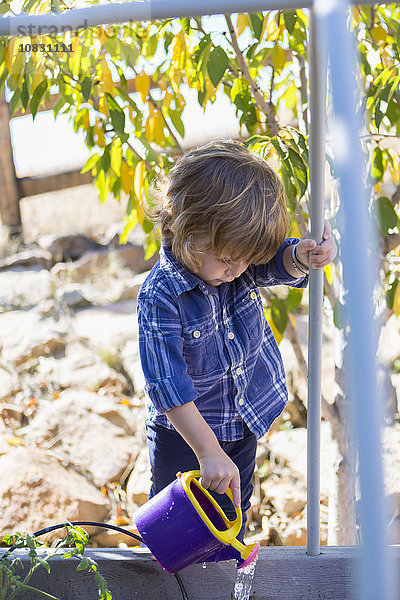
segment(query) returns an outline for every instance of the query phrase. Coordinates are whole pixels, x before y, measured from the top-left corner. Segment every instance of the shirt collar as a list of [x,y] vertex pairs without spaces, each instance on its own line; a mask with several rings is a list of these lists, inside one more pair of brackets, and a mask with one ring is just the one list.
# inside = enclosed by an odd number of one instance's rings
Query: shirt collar
[[165,246],[161,246],[160,251],[160,266],[166,268],[174,274],[175,291],[179,294],[190,290],[197,286],[205,293],[208,294],[209,292],[208,288],[204,281],[192,273],[181,263],[174,257],[170,249]]

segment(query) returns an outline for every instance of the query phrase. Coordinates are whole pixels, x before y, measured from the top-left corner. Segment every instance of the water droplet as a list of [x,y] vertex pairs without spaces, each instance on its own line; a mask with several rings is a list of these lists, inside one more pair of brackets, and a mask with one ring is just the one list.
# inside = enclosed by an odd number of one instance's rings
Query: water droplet
[[203,569],[207,568],[207,564],[205,561],[203,564]]

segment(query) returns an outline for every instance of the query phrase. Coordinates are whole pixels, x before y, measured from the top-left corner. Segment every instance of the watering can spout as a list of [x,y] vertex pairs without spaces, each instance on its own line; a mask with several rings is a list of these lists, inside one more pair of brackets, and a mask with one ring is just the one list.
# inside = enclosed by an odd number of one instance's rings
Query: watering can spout
[[223,548],[211,556],[207,558],[205,562],[217,562],[234,559],[237,561],[236,568],[240,569],[243,568],[257,560],[259,548],[259,543],[257,542],[248,546],[243,544],[237,540],[234,540],[230,545]]

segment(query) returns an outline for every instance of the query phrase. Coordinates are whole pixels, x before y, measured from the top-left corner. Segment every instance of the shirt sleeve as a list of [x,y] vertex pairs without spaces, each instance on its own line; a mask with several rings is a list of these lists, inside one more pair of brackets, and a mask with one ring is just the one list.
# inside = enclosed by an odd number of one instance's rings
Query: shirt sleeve
[[277,285],[287,285],[291,287],[304,288],[308,286],[308,276],[303,276],[299,278],[296,278],[290,275],[286,270],[283,265],[282,255],[284,250],[287,246],[297,244],[300,240],[297,238],[286,238],[274,258],[266,264],[253,266],[254,271],[253,274],[256,285],[260,287],[267,287]]
[[183,356],[183,348],[182,327],[180,318],[177,308],[172,301],[163,298],[162,302],[149,298],[143,297],[138,304],[139,349],[141,362],[146,384],[145,390],[158,413],[164,414],[171,409],[195,400],[199,394],[194,387],[193,380],[187,372],[187,366]]

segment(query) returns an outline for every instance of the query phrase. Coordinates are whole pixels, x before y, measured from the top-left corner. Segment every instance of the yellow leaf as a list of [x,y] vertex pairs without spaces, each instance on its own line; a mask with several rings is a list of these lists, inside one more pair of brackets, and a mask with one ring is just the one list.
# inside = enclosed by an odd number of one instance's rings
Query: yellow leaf
[[400,285],[398,285],[395,293],[393,305],[393,310],[396,315],[400,315]]
[[162,106],[166,108],[168,108],[169,107],[174,96],[168,92],[166,92],[164,97],[162,101]]
[[326,276],[326,278],[329,284],[332,285],[333,281],[333,272],[331,264],[329,264],[324,267],[324,271]]
[[206,92],[202,105],[203,109],[206,106],[207,102],[215,96],[216,90],[216,89],[209,78],[207,74],[205,77],[205,82]]
[[134,180],[134,191],[137,201],[137,205],[136,207],[138,219],[140,223],[143,223],[144,216],[143,205],[143,197],[144,185],[146,170],[146,166],[143,160],[136,165]]
[[236,27],[237,35],[240,36],[248,25],[248,15],[244,13],[239,13],[237,19],[236,23]]
[[396,153],[391,153],[391,156],[393,160],[394,165],[393,166],[389,160],[388,163],[389,169],[392,179],[393,183],[396,187],[399,185],[400,181],[400,164],[399,157]]
[[106,41],[107,41],[108,37],[103,27],[101,26],[99,26],[98,30],[98,34],[101,47],[103,46]]
[[263,23],[262,31],[260,37],[260,42],[263,38],[268,25],[269,15],[269,13],[264,16]]
[[268,307],[265,311],[265,313],[266,319],[271,329],[277,343],[279,345],[281,341],[283,338],[283,334],[279,332],[274,323],[271,315],[271,311]]
[[5,51],[5,60],[8,71],[10,74],[12,71],[12,67],[13,51],[16,38],[13,38],[9,43],[6,48]]
[[375,42],[384,41],[386,40],[387,34],[386,30],[380,25],[377,25],[372,29],[371,34],[372,37]]
[[279,36],[280,30],[278,25],[274,18],[269,24],[266,29],[267,33],[267,38],[269,41],[273,41],[277,39]]
[[285,50],[278,45],[276,44],[273,49],[271,55],[271,59],[274,66],[277,70],[282,70],[284,67],[286,63],[286,54]]
[[101,61],[101,68],[100,83],[101,89],[104,93],[107,92],[112,94],[113,89],[114,85],[112,75],[105,56],[102,56]]
[[18,436],[8,436],[10,437],[5,437],[5,442],[12,446],[23,446],[24,444],[24,439]]
[[186,46],[183,30],[177,35],[175,36],[173,41],[171,45],[172,49],[171,66],[174,68],[181,70],[184,66],[185,62]]
[[173,68],[169,70],[169,74],[172,88],[174,92],[178,95],[180,92],[179,87],[181,80],[181,73],[179,69],[178,69]]
[[123,191],[128,194],[131,192],[134,178],[135,171],[134,171],[133,167],[129,166],[125,161],[122,161],[121,166],[121,183]]
[[96,143],[100,148],[104,148],[105,144],[105,137],[103,129],[101,125],[100,119],[96,119],[94,130],[95,139]]
[[44,2],[39,8],[38,12],[41,13],[50,12],[50,3],[48,2]]
[[106,99],[104,94],[102,94],[99,101],[99,112],[101,113],[108,118],[108,109]]
[[148,98],[150,87],[150,78],[143,69],[142,72],[136,75],[135,82],[136,90],[140,95],[143,102],[146,102]]

